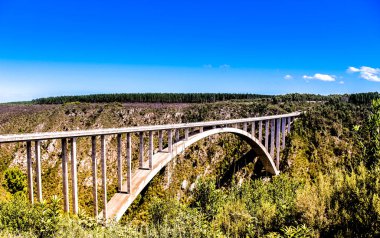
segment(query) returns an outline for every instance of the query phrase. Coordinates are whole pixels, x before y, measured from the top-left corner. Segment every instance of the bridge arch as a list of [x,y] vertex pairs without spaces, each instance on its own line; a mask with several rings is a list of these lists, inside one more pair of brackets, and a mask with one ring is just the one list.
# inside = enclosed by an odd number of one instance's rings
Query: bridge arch
[[[216,134],[229,133],[236,135],[249,144],[256,153],[264,166],[266,171],[274,175],[278,175],[279,173],[270,155],[263,144],[249,133],[243,130],[235,128],[226,127],[222,128],[218,128],[204,131],[191,136],[186,140],[179,141],[172,146],[172,153],[169,153],[168,148],[165,149],[161,152],[156,153],[153,157],[153,168],[150,170],[146,170],[138,169],[132,176],[131,193],[116,193],[107,204],[108,215],[107,219],[113,219],[117,221],[120,220],[123,215],[136,198],[149,183],[161,170],[164,167],[176,156],[184,152],[189,147],[195,143],[203,139]],[[100,212],[98,217],[102,218],[104,212]],[[122,190],[126,191],[125,184],[122,189]]]

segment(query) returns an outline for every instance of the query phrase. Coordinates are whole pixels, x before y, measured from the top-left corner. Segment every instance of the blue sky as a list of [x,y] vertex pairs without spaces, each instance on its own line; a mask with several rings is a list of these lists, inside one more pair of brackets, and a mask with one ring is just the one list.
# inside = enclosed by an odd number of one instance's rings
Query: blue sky
[[194,1],[113,1],[59,1],[0,0],[0,102],[23,100],[47,96],[99,93],[144,92],[226,92],[280,94],[296,92],[326,94],[380,91],[380,0],[358,0],[334,1],[316,0],[216,1],[212,0]]

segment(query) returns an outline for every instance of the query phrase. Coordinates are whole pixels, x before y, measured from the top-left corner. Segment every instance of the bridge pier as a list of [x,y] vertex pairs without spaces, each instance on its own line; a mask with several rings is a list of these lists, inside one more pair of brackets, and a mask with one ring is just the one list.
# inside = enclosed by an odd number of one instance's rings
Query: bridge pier
[[35,142],[35,149],[36,167],[36,174],[37,192],[37,198],[38,202],[42,202],[42,187],[41,170],[41,157],[40,142],[41,141],[37,140]]
[[132,157],[131,138],[131,134],[129,133],[127,133],[126,138],[126,151],[127,169],[127,175],[126,173],[127,179],[127,193],[131,194],[130,193],[132,192],[131,185],[131,181],[132,177],[131,175],[132,167],[131,163]]
[[266,120],[265,123],[265,147],[268,151],[269,149],[269,120]]
[[121,191],[123,184],[122,163],[122,153],[121,148],[122,140],[122,136],[121,134],[117,134],[117,168],[118,186],[118,191]]
[[153,168],[153,149],[154,151],[153,144],[153,131],[149,131],[149,169],[152,170]]
[[271,128],[270,137],[271,135],[270,144],[271,142],[270,147],[270,154],[272,158],[274,158],[275,144],[275,120],[271,120]]
[[285,135],[286,125],[286,118],[283,118],[281,119],[282,123],[282,149],[285,149],[285,137],[286,133]]
[[65,213],[69,212],[69,197],[68,178],[68,170],[67,151],[67,139],[65,138],[63,138],[61,143],[62,147],[62,169],[63,187],[63,195],[64,207],[64,211]]
[[29,196],[29,200],[31,203],[32,204],[34,203],[33,190],[33,171],[32,166],[31,149],[31,141],[27,141],[26,144],[27,162],[27,174],[28,186]]
[[159,140],[159,142],[158,147],[159,145],[158,151],[161,152],[163,151],[163,134],[162,130],[159,130],[158,134]]
[[103,199],[103,207],[104,205],[103,212],[103,219],[106,219],[107,217],[107,175],[106,170],[107,172],[106,161],[106,148],[105,135],[101,135],[101,162],[102,180]]
[[279,171],[280,159],[280,149],[281,151],[280,144],[280,125],[281,119],[276,119],[276,167]]
[[185,128],[185,140],[187,141],[189,137],[189,128]]
[[257,123],[253,122],[251,124],[251,133],[252,137],[256,138],[255,124]]
[[74,214],[78,214],[78,196],[77,177],[77,155],[76,150],[77,146],[76,142],[76,138],[75,137],[71,139],[71,164],[72,184],[72,194],[73,212]]
[[139,168],[142,169],[144,168],[144,139],[143,132],[140,132],[139,135],[139,141],[140,139],[139,148]]
[[93,186],[93,190],[94,208],[94,215],[96,219],[98,215],[98,204],[97,185],[97,167],[96,148],[96,136],[92,136],[91,138],[92,144],[92,166]]

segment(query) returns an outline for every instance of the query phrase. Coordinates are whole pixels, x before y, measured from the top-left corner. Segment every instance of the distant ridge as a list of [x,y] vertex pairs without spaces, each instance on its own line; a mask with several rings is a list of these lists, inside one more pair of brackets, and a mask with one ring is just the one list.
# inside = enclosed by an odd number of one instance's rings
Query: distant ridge
[[366,104],[371,103],[373,99],[380,98],[380,94],[377,92],[368,92],[364,93],[349,94],[335,95],[329,95],[327,96],[315,94],[304,94],[296,93],[281,95],[244,94],[236,93],[130,93],[108,94],[92,94],[88,95],[66,96],[49,97],[43,98],[38,98],[28,102],[20,102],[6,103],[9,104],[60,104],[76,102],[87,103],[110,103],[114,102],[127,103],[208,103],[221,101],[238,100],[252,100],[256,99],[263,100],[273,100],[274,102],[299,101],[328,101],[333,100],[344,101],[357,104]]
[[69,96],[64,96],[41,98],[36,99],[32,100],[32,103],[37,104],[60,104],[72,102],[99,103],[109,103],[113,102],[130,103],[204,103],[211,102],[233,100],[240,99],[255,99],[272,98],[272,95],[248,94],[220,93],[122,93],[120,94],[93,94],[89,95]]

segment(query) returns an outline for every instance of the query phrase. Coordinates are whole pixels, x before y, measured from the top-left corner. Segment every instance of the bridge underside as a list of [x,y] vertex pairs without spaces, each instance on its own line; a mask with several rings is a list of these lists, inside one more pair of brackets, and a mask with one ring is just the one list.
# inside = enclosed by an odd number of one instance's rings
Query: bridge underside
[[[139,169],[132,175],[131,184],[131,193],[116,193],[107,204],[107,211],[108,209],[107,219],[113,219],[117,221],[120,220],[123,215],[135,199],[154,177],[164,167],[177,155],[185,151],[185,149],[201,139],[217,134],[224,133],[232,133],[237,135],[250,144],[263,164],[266,171],[274,175],[278,175],[279,173],[270,155],[263,145],[255,138],[245,131],[234,128],[219,128],[202,132],[189,137],[188,140],[182,140],[174,144],[172,153],[169,153],[168,148],[165,149],[161,152],[156,153],[153,157],[153,170],[145,169]],[[124,184],[121,191],[127,191],[127,184]],[[103,212],[100,212],[99,219],[103,218]]]

